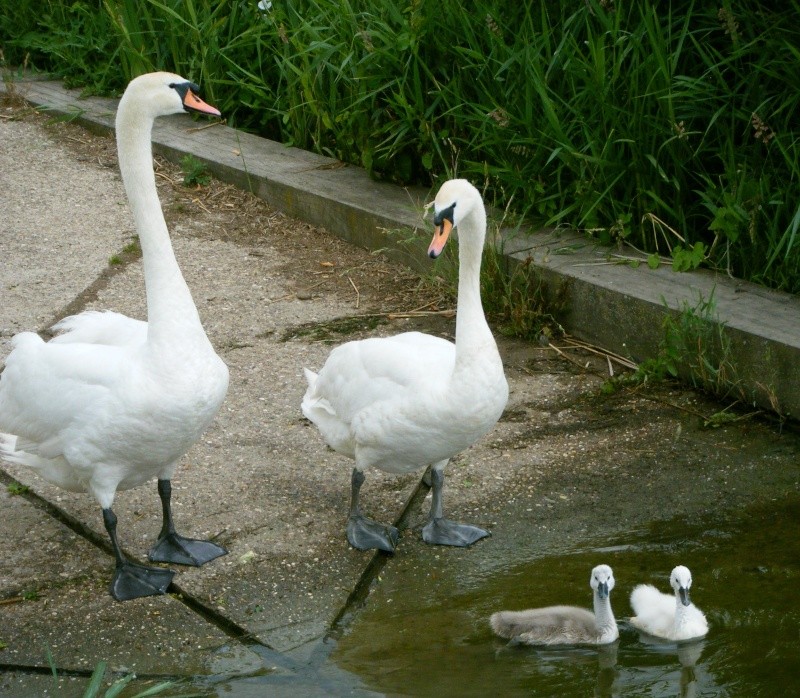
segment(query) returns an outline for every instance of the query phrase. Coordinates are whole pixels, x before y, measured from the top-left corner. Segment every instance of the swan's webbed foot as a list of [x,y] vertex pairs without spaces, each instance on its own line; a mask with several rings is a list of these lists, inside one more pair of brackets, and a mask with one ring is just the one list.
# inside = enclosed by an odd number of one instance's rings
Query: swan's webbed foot
[[466,547],[481,539],[490,535],[489,531],[467,524],[460,524],[444,518],[433,518],[422,528],[422,539],[428,544]]
[[123,601],[147,596],[165,594],[168,587],[175,573],[171,570],[155,567],[149,567],[125,560],[117,565],[111,585],[110,590],[112,597],[119,601]]
[[174,532],[170,532],[159,537],[158,541],[149,552],[148,557],[153,562],[165,562],[193,566],[199,566],[228,553],[226,549],[210,541],[186,538]]
[[347,527],[347,539],[352,547],[363,550],[377,549],[393,553],[399,539],[399,531],[396,527],[380,524],[362,515],[358,514],[349,516]]

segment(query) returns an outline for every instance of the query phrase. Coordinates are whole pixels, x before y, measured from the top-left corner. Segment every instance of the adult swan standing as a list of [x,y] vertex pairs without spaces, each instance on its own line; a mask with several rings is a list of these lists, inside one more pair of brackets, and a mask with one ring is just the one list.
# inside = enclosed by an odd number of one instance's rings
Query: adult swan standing
[[335,450],[355,460],[351,483],[351,503],[346,535],[351,545],[362,550],[374,548],[393,552],[399,536],[397,528],[380,524],[365,517],[359,507],[359,491],[365,479],[364,471],[371,466],[390,473],[406,473],[431,464],[432,504],[428,523],[423,527],[423,541],[432,544],[467,546],[489,534],[476,526],[456,523],[443,517],[442,498],[444,469],[449,459],[485,435],[497,422],[507,402],[508,388],[497,346],[485,318],[481,302],[479,274],[486,230],[486,212],[479,192],[466,180],[450,180],[441,187],[434,202],[434,236],[427,254],[434,259],[441,254],[452,228],[459,228],[459,284],[455,343],[419,332],[410,332],[390,337],[349,342],[334,349],[318,375],[306,369],[308,387],[302,402],[303,414],[317,426],[326,442]]
[[227,552],[212,542],[184,538],[175,532],[170,506],[171,480],[179,460],[208,426],[224,399],[228,385],[228,369],[211,346],[174,255],[156,189],[151,150],[151,131],[155,117],[187,111],[218,116],[220,112],[197,97],[198,87],[178,75],[161,72],[140,76],[130,82],[119,104],[115,122],[120,168],[141,244],[147,300],[147,323],[117,313],[88,311],[65,319],[53,327],[59,334],[47,343],[32,331],[17,334],[0,380],[0,453],[7,461],[33,467],[44,479],[70,491],[88,491],[98,500],[117,563],[110,592],[119,601],[165,592],[174,574],[171,570],[140,565],[126,559],[117,543],[117,519],[111,508],[117,490],[135,487],[157,476],[164,523],[157,542],[148,555],[151,561],[201,565]]

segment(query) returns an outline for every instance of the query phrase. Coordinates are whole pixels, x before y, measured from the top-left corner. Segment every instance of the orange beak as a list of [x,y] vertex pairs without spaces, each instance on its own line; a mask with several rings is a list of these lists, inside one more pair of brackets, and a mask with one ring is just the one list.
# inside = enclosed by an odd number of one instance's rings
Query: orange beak
[[429,247],[428,252],[429,257],[435,259],[441,254],[452,230],[453,226],[449,220],[445,218],[441,225],[435,226],[434,235]]
[[187,89],[185,95],[183,102],[184,106],[187,110],[206,114],[219,117],[221,114],[219,110],[200,99],[191,89]]

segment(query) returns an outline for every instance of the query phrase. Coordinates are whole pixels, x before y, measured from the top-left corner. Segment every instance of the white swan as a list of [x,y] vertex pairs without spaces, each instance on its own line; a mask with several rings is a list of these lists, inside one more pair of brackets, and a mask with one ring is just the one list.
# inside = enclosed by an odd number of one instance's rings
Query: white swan
[[499,636],[522,644],[539,645],[556,645],[573,644],[604,645],[616,641],[619,636],[618,628],[610,604],[610,593],[615,584],[612,569],[607,565],[599,565],[592,570],[590,580],[593,596],[594,613],[583,608],[572,606],[555,606],[517,611],[502,611],[494,613],[490,618],[490,624],[494,632]]
[[361,514],[358,495],[368,467],[373,466],[390,473],[405,473],[431,465],[433,497],[429,521],[422,530],[425,543],[466,546],[489,534],[484,529],[444,519],[442,506],[443,470],[450,458],[474,443],[495,425],[507,402],[508,388],[497,347],[484,315],[481,302],[479,273],[486,230],[486,212],[479,192],[466,180],[450,180],[441,187],[434,202],[435,233],[427,254],[434,259],[441,253],[452,229],[458,227],[460,241],[458,299],[455,343],[417,332],[350,342],[334,349],[318,375],[306,369],[308,388],[302,401],[302,413],[317,426],[326,442],[335,450],[356,460],[351,481],[351,504],[347,530],[348,541],[356,548],[393,551],[399,536],[397,528],[376,523]]
[[69,491],[89,491],[99,502],[117,562],[110,593],[119,600],[165,592],[174,573],[166,568],[140,566],[127,560],[119,548],[112,504],[117,490],[133,488],[157,476],[164,521],[158,541],[149,554],[150,560],[199,565],[227,552],[215,543],[183,538],[175,533],[170,507],[171,479],[178,462],[211,421],[227,393],[228,369],[211,346],[176,261],[156,190],[151,151],[151,130],[155,117],[189,110],[219,116],[218,111],[198,98],[196,85],[173,73],[153,73],[131,80],[118,106],[116,129],[120,168],[142,248],[148,322],[137,321],[116,313],[85,312],[62,320],[53,328],[61,333],[47,343],[31,331],[16,335],[0,381],[0,457],[33,468],[45,479]]
[[652,585],[642,584],[635,587],[631,593],[630,602],[635,614],[630,620],[631,624],[638,629],[652,636],[673,641],[681,641],[705,636],[708,631],[708,623],[703,613],[690,601],[689,592],[692,582],[691,572],[684,566],[677,566],[671,571],[670,582],[674,594],[661,593]]

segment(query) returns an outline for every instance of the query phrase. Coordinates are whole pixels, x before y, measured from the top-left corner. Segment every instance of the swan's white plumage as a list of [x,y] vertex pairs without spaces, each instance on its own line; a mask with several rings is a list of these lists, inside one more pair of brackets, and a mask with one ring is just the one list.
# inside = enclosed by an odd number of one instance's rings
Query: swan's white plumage
[[[478,192],[464,180],[450,180],[436,199],[445,202],[458,199],[464,217],[459,221],[460,263],[456,343],[419,332],[349,342],[333,349],[319,375],[306,370],[309,385],[301,405],[305,416],[316,424],[329,446],[355,459],[359,468],[372,466],[394,473],[408,472],[452,457],[487,433],[498,420],[507,402],[508,388],[497,346],[485,321],[479,295],[479,273],[485,229],[485,213]],[[477,210],[477,223],[470,220]]]
[[600,565],[591,570],[590,585],[593,591],[594,612],[575,606],[554,606],[516,611],[502,611],[494,613],[490,618],[490,624],[494,632],[499,636],[522,644],[539,645],[553,645],[576,644],[601,645],[612,643],[620,637],[610,604],[610,593],[615,583],[612,570],[608,565]]
[[85,311],[77,315],[66,317],[54,325],[52,329],[57,333],[50,342],[61,343],[74,343],[95,344],[117,346],[134,346],[144,343],[147,338],[147,322],[130,318],[117,312],[109,311]]
[[134,487],[155,477],[170,479],[178,461],[208,425],[224,399],[228,383],[228,369],[214,351],[203,330],[191,296],[176,262],[155,187],[150,140],[151,125],[157,116],[185,111],[174,84],[187,84],[185,79],[170,73],[154,73],[132,80],[120,103],[117,118],[117,136],[122,174],[142,247],[148,303],[148,323],[131,319],[117,313],[88,311],[62,320],[54,328],[59,334],[47,343],[29,331],[15,336],[0,382],[0,456],[9,461],[33,467],[42,477],[68,490],[92,492],[104,509],[111,507],[116,490]]
[[[316,424],[328,445],[353,459],[358,451],[359,465],[376,467],[391,473],[409,472],[446,459],[466,448],[492,428],[502,410],[502,386],[486,385],[485,391],[495,390],[495,399],[482,402],[481,397],[469,394],[483,390],[478,376],[470,385],[446,385],[442,379],[452,373],[455,361],[455,346],[446,340],[417,332],[412,332],[386,338],[375,338],[347,343],[333,350],[319,376],[308,371],[309,388],[302,403],[303,413]],[[467,400],[479,403],[470,410]]]
[[[349,342],[333,349],[319,374],[305,370],[308,387],[301,405],[304,415],[317,426],[325,441],[335,450],[355,460],[356,470],[376,467],[390,473],[405,473],[433,464],[441,470],[449,459],[485,435],[496,424],[507,402],[508,388],[497,346],[485,319],[480,298],[479,272],[486,229],[486,214],[479,192],[465,180],[450,180],[441,187],[434,204],[437,214],[450,207],[459,238],[459,284],[455,343],[419,332]],[[441,251],[443,240],[433,255]]]
[[662,593],[652,585],[646,584],[637,585],[631,593],[630,602],[635,615],[630,620],[631,624],[639,630],[655,637],[673,641],[688,640],[705,636],[708,631],[708,624],[704,614],[692,603],[686,604],[682,602],[681,595],[685,594],[687,600],[692,581],[691,574],[685,566],[676,566],[670,576],[670,584],[673,589],[673,594]]

